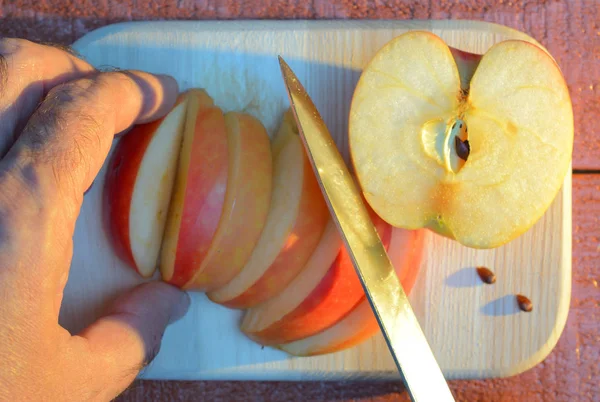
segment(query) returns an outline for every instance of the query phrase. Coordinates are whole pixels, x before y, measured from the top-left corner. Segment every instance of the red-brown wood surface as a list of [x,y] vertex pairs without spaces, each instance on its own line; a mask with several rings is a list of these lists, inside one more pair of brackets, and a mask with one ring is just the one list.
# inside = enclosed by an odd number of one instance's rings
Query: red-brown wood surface
[[[310,19],[350,18],[421,19],[473,19],[498,23],[526,32],[547,47],[562,69],[570,89],[575,115],[575,144],[573,164],[575,171],[592,170],[591,174],[576,174],[573,179],[573,283],[571,308],[567,325],[557,346],[546,360],[534,368],[514,378],[476,381],[455,381],[450,384],[457,399],[463,401],[579,401],[600,400],[600,293],[598,286],[600,271],[600,3],[596,0],[414,0],[340,0],[336,1],[274,0],[125,0],[121,1],[99,0],[0,0],[0,35],[69,44],[94,28],[120,21],[159,19],[303,18]],[[372,400],[376,401],[409,400],[398,383],[378,382],[357,383],[339,382],[328,383],[186,382],[137,382],[118,399],[125,401],[186,401],[190,400],[229,401],[269,400],[328,401]]]

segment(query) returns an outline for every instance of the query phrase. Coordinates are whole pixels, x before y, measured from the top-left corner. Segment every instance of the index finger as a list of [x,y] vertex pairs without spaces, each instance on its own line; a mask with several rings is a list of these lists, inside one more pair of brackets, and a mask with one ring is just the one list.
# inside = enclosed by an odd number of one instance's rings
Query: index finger
[[96,70],[90,64],[71,53],[69,48],[56,45],[43,45],[22,39],[2,38],[0,42],[0,122],[0,157],[6,153],[37,106],[51,88],[62,83],[91,74]]
[[[20,179],[15,182],[27,192],[32,192],[42,208],[68,214],[68,226],[73,225],[85,191],[98,173],[108,154],[115,134],[124,130],[133,124],[153,120],[166,114],[174,105],[178,90],[177,84],[173,78],[136,71],[99,73],[62,84],[52,89],[28,122],[23,132],[0,165],[0,172],[5,171]],[[51,225],[59,222],[44,222]]]

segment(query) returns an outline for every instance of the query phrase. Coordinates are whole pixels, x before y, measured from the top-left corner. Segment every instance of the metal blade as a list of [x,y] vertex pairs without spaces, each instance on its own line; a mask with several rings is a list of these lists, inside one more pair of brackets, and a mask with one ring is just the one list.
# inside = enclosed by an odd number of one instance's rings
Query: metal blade
[[390,351],[401,374],[406,387],[414,401],[454,401],[453,397],[411,307],[408,299],[398,279],[393,266],[374,226],[358,189],[321,116],[296,76],[282,58],[278,58],[294,114],[302,140],[332,215],[339,229]]

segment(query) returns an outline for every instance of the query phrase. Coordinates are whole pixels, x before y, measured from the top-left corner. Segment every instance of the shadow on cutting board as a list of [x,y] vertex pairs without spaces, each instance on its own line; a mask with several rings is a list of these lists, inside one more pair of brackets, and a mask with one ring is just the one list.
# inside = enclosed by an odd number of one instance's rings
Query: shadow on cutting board
[[505,295],[505,296],[489,302],[481,308],[481,314],[488,316],[504,316],[513,315],[519,313],[520,311],[514,295]]
[[449,287],[456,288],[463,288],[481,286],[485,284],[478,276],[476,272],[476,268],[471,266],[472,267],[466,267],[454,272],[446,278],[445,282]]

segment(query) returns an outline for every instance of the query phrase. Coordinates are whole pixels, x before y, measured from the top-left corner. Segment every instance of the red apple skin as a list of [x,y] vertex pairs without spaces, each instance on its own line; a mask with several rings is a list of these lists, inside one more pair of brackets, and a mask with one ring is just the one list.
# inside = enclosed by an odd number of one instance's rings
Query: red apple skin
[[[412,252],[406,255],[404,262],[394,262],[399,268],[403,264],[407,264],[407,268],[399,278],[400,281],[406,294],[410,293],[417,279],[421,262],[425,236],[425,230],[422,229],[413,231],[414,240]],[[367,325],[357,332],[356,335],[344,342],[338,344],[324,350],[316,350],[311,355],[330,353],[346,349],[359,344],[375,335],[380,329],[375,317],[371,312],[371,316]],[[368,303],[365,297],[362,303]]]
[[[291,312],[277,322],[262,331],[251,333],[245,332],[250,338],[263,345],[274,345],[287,343],[313,335],[333,325],[347,314],[364,296],[362,285],[357,275],[350,256],[345,246],[342,246],[337,257],[325,275],[304,301]],[[390,242],[392,230],[391,226],[373,213],[372,220],[377,229],[386,251]]]
[[[456,61],[457,59],[462,60],[468,62],[478,63],[482,57],[482,55],[480,54],[464,51],[456,48],[450,47],[449,48]],[[459,62],[458,60],[457,63]]]
[[[212,247],[218,249],[208,256],[200,270],[184,288],[190,290],[207,292],[226,284],[243,268],[259,238],[267,218],[270,206],[272,187],[272,159],[270,141],[265,128],[259,120],[245,113],[231,112],[225,115],[226,121],[237,127],[227,127],[232,135],[228,137],[230,171],[227,191],[235,195],[232,200],[233,205],[224,210],[217,232],[221,231],[221,237],[213,239]],[[238,168],[231,165],[236,162],[240,162]],[[240,149],[234,152],[232,146]],[[226,200],[231,195],[226,193]]]
[[458,49],[449,46],[450,51],[453,56],[457,66],[460,75],[461,85],[461,90],[468,90],[471,80],[476,70],[483,55],[468,52]]
[[109,235],[109,239],[116,254],[133,269],[139,273],[132,253],[129,232],[130,228],[129,221],[132,196],[137,175],[146,150],[163,118],[149,123],[134,126],[129,132],[120,139],[108,164],[105,179],[103,195],[104,206],[103,211],[103,220]]
[[275,260],[258,281],[240,295],[228,301],[220,303],[228,308],[241,309],[253,307],[273,296],[285,288],[293,279],[303,267],[317,245],[330,217],[329,211],[307,156],[304,152],[304,177],[298,214],[293,228],[284,245]]
[[199,108],[195,129],[195,138],[191,145],[191,157],[185,191],[184,204],[177,245],[173,276],[165,281],[177,287],[182,287],[192,279],[207,253],[219,223],[224,202],[227,183],[228,165],[227,157],[228,151],[224,117],[222,111],[217,107]]
[[[359,309],[364,311],[368,315],[361,328],[353,328],[355,331],[352,335],[343,340],[333,341],[328,345],[313,348],[300,355],[305,356],[312,356],[331,353],[350,348],[359,344],[375,335],[380,329],[376,319],[370,308],[368,300],[364,296],[348,315],[357,313]],[[412,230],[411,233],[412,239],[410,252],[403,253],[401,258],[392,261],[396,269],[397,274],[400,269],[403,269],[399,279],[406,294],[410,293],[416,281],[423,256],[423,250],[425,239],[426,229]],[[285,350],[285,345],[280,345],[279,347],[283,346],[282,350]],[[404,230],[394,228],[393,231],[398,230]]]

